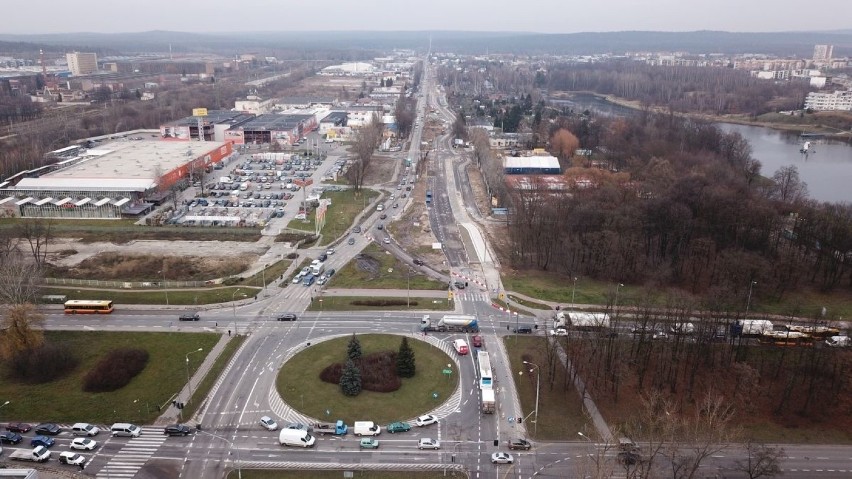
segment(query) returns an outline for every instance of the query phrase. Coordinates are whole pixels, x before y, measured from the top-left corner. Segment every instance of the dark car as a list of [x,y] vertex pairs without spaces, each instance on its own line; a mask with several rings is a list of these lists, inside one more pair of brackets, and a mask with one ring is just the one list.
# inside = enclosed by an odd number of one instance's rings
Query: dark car
[[383,228],[383,224],[381,223],[379,223],[377,227],[378,230],[382,230]]
[[515,328],[512,330],[516,333],[523,334],[531,334],[533,330],[533,327],[528,325],[522,325]]
[[55,442],[53,438],[47,436],[41,435],[36,435],[31,441],[31,446],[34,447],[43,446],[47,448],[51,447]]
[[387,218],[387,215],[383,213],[383,214],[380,215],[380,219],[384,220],[385,219]]
[[8,423],[6,427],[7,430],[12,432],[23,433],[29,432],[32,428],[31,424],[23,423]]
[[617,454],[617,459],[621,464],[628,465],[635,465],[642,461],[640,453],[629,451],[624,451]]
[[416,257],[413,261],[414,264],[420,266],[422,266],[426,263],[420,259],[416,259]]
[[186,436],[190,434],[191,428],[185,425],[181,424],[173,424],[165,427],[164,430],[164,434],[170,436]]
[[323,262],[327,260],[327,254],[325,253],[323,253],[319,255],[317,259],[321,262]]
[[62,430],[60,427],[53,423],[45,423],[38,425],[35,429],[35,434],[40,435],[58,435]]
[[511,439],[508,443],[509,449],[516,450],[529,450],[531,447],[531,443],[524,439],[517,438],[515,439]]
[[471,339],[472,346],[477,348],[481,348],[483,343],[482,338],[482,337],[478,335],[474,335]]
[[21,442],[23,437],[18,433],[8,431],[6,432],[0,433],[0,443],[17,444]]
[[464,289],[466,286],[466,282],[456,281],[454,283],[455,288],[460,289]]
[[329,268],[328,270],[327,268],[325,275],[330,278],[330,277],[334,275],[336,271],[334,268]]
[[292,313],[284,313],[276,316],[276,320],[279,321],[296,321],[297,319],[297,315]]
[[184,313],[179,316],[179,320],[182,321],[199,321],[201,316],[197,313]]

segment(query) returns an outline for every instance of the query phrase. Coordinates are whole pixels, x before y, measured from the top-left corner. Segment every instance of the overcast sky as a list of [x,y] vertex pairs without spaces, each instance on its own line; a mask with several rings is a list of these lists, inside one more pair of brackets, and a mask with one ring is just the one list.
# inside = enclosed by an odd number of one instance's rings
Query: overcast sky
[[161,30],[193,32],[311,30],[428,30],[517,31],[553,33],[636,30],[677,31],[709,30],[742,31],[786,31],[852,29],[852,0],[820,0],[816,2],[785,0],[440,0],[203,0],[144,0],[136,2],[118,2],[103,0],[68,0],[33,4],[30,8],[21,3],[4,6],[0,29],[2,33],[126,32]]

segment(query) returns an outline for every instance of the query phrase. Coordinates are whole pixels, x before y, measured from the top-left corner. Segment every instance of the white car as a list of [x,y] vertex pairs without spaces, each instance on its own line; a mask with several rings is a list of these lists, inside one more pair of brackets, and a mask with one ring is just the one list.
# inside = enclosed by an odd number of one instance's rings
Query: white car
[[511,454],[502,452],[496,452],[492,454],[491,459],[492,463],[497,464],[513,464],[513,457]]
[[278,425],[276,421],[271,418],[267,416],[263,416],[260,420],[260,425],[269,431],[275,431],[278,429]]
[[331,248],[326,251],[326,254],[329,255],[329,256],[334,254],[335,253],[335,249]]
[[438,422],[438,418],[433,415],[422,415],[415,419],[415,424],[420,427],[430,425]]
[[386,244],[390,244],[391,242],[389,237],[385,237],[383,241],[385,245]]
[[301,275],[298,275],[294,277],[292,281],[292,284],[297,284],[301,281],[302,277]]
[[89,438],[79,437],[72,440],[69,447],[76,450],[94,450],[97,446],[97,442]]
[[568,334],[567,330],[562,328],[558,328],[550,331],[551,336],[567,336]]
[[420,438],[418,444],[418,449],[440,449],[440,442],[434,439],[428,438]]

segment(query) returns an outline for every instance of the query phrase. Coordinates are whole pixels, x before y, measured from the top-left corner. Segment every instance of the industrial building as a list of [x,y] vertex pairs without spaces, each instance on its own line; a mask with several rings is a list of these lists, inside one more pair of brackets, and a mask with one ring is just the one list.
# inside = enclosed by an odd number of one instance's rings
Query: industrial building
[[96,53],[88,53],[74,52],[65,54],[69,69],[73,76],[85,75],[97,72],[97,57]]
[[205,141],[226,141],[226,131],[231,128],[247,122],[256,117],[252,114],[240,111],[222,110],[208,110],[205,115],[187,117],[160,126],[161,135],[164,139],[186,141],[200,139],[199,130],[199,125]]
[[315,114],[267,114],[257,116],[233,126],[225,132],[224,140],[238,144],[266,144],[277,143],[281,145],[293,145],[305,134],[317,128],[317,119]]
[[25,171],[11,177],[0,185],[0,208],[9,216],[78,219],[115,219],[128,216],[137,216],[148,212],[169,193],[170,188],[181,180],[199,178],[204,170],[232,155],[232,144],[222,142],[183,142],[122,140],[104,144],[89,149],[73,146],[52,153],[51,157],[59,159],[56,163],[35,170]]
[[557,175],[561,174],[561,169],[558,159],[552,156],[523,156],[519,157],[506,157],[504,160],[504,173],[507,175]]

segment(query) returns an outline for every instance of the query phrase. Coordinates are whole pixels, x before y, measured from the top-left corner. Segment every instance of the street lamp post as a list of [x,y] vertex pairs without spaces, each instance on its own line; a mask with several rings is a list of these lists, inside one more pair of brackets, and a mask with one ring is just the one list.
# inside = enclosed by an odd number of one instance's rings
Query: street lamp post
[[[540,379],[540,371],[539,366],[531,362],[527,361],[523,361],[524,364],[534,367],[537,375],[536,380],[536,395],[535,416],[535,420],[534,433],[537,437],[538,412],[539,408]],[[529,371],[532,372],[532,370]]]
[[410,275],[412,271],[412,267],[408,267],[407,282],[407,308],[410,309]]
[[203,351],[203,348],[198,348],[198,349],[190,352],[185,355],[186,363],[186,370],[188,389],[188,393],[187,404],[189,404],[191,399],[192,390],[191,383],[191,378],[189,374],[189,355],[195,353]]
[[165,268],[163,268],[163,270],[157,272],[159,273],[161,272],[163,276],[163,288],[165,296],[167,307],[169,304],[168,291],[166,285],[166,275]]
[[238,479],[241,479],[241,462],[239,449],[233,447],[233,442],[221,436],[215,434],[200,430],[196,432],[199,434],[205,434],[224,441],[233,449],[237,451],[237,460],[236,465],[238,473]]
[[1,408],[11,403],[10,402],[8,399],[7,401],[6,401],[2,404],[0,404],[0,408]]
[[624,286],[622,283],[618,283],[616,289],[614,305],[614,312],[617,314],[618,301],[619,289]]
[[577,277],[573,277],[572,297],[572,301],[571,308],[574,309],[575,301],[575,297],[576,283],[578,279]]
[[237,324],[236,308],[235,299],[236,294],[240,292],[240,288],[236,289],[232,295],[232,305],[233,309],[234,321],[235,336],[238,335]]
[[755,281],[751,281],[750,283],[747,301],[747,306],[745,311],[746,315],[749,313],[750,305],[750,303],[752,295],[753,286],[757,284],[757,282]]

